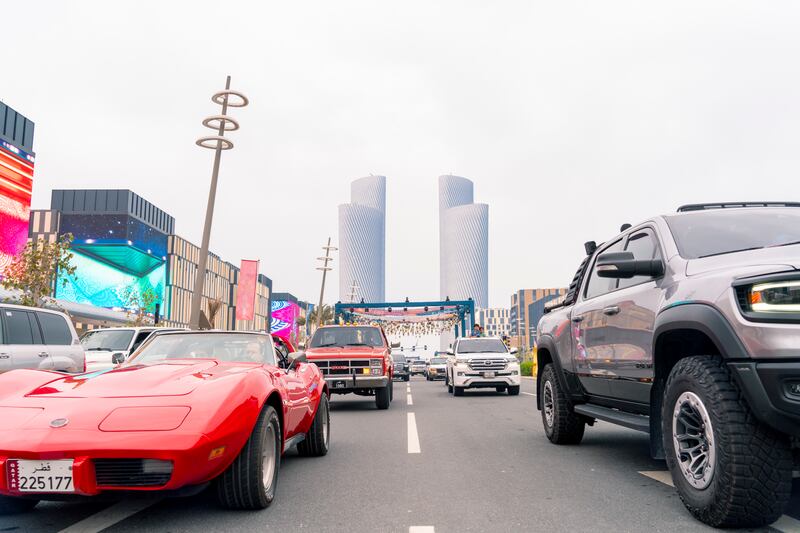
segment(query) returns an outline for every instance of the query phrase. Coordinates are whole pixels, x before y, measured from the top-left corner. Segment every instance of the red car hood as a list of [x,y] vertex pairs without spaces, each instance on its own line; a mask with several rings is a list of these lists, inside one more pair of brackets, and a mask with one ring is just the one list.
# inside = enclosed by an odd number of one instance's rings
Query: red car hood
[[[191,393],[206,379],[229,366],[213,360],[192,361],[188,360],[177,360],[164,363],[125,367],[112,370],[62,377],[44,384],[24,395],[30,398],[115,398],[138,397],[181,396]],[[237,365],[239,369],[253,368]]]
[[386,348],[378,347],[346,346],[348,347],[308,348],[306,354],[309,361],[328,359],[347,358],[360,358],[383,357],[386,352]]

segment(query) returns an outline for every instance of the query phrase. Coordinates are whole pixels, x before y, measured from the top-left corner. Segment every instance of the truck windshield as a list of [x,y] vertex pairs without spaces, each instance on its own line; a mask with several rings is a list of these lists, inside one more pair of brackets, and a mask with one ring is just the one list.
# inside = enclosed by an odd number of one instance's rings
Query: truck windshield
[[498,339],[475,338],[477,339],[464,339],[459,341],[457,347],[457,353],[460,354],[487,353],[503,353],[507,352],[506,348],[502,341]]
[[81,343],[86,351],[91,351],[95,350],[100,351],[126,351],[129,347],[134,334],[134,330],[95,330],[87,333],[81,337]]
[[800,208],[767,208],[718,209],[666,216],[665,218],[676,242],[680,255],[687,260],[756,249],[800,244]]
[[319,329],[315,332],[310,344],[310,348],[357,346],[384,347],[383,337],[379,329],[375,327],[327,327]]

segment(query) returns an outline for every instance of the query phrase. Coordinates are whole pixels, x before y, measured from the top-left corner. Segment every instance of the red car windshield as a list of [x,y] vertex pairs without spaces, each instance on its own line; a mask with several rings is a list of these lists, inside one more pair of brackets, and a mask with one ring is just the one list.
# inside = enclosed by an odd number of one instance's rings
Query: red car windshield
[[275,354],[272,343],[268,336],[262,335],[228,333],[181,333],[156,335],[128,360],[127,364],[132,365],[145,364],[164,361],[170,359],[189,359],[193,358],[216,359],[229,362],[244,362],[275,365]]

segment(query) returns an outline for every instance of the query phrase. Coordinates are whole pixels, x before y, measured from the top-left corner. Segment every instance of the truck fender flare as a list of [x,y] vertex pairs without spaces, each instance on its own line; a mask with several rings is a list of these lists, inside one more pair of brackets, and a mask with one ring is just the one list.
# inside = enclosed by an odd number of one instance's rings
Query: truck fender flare
[[701,303],[688,303],[669,307],[660,312],[656,318],[653,337],[653,354],[660,336],[670,331],[683,329],[696,330],[702,332],[713,342],[723,358],[728,359],[747,357],[747,350],[728,321],[719,310],[710,305]]
[[[551,354],[552,362],[556,370],[556,376],[564,390],[571,392],[563,372],[563,368],[561,363],[561,359],[559,355],[554,341],[550,335],[542,335],[537,341],[537,350],[544,348]],[[536,398],[537,408],[541,411],[541,378],[543,368],[538,365],[538,354],[537,357],[537,373],[536,390],[537,394]]]

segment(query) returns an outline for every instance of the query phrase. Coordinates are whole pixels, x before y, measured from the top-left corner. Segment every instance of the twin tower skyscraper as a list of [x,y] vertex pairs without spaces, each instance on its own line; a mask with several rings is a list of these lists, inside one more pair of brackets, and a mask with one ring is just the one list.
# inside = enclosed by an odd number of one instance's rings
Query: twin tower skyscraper
[[[474,182],[462,177],[445,175],[439,177],[439,184],[440,298],[455,300],[473,298],[477,308],[486,308],[488,304],[488,204],[474,204]],[[339,205],[339,298],[341,302],[385,302],[386,240],[386,176],[369,176],[351,182],[351,203]]]

